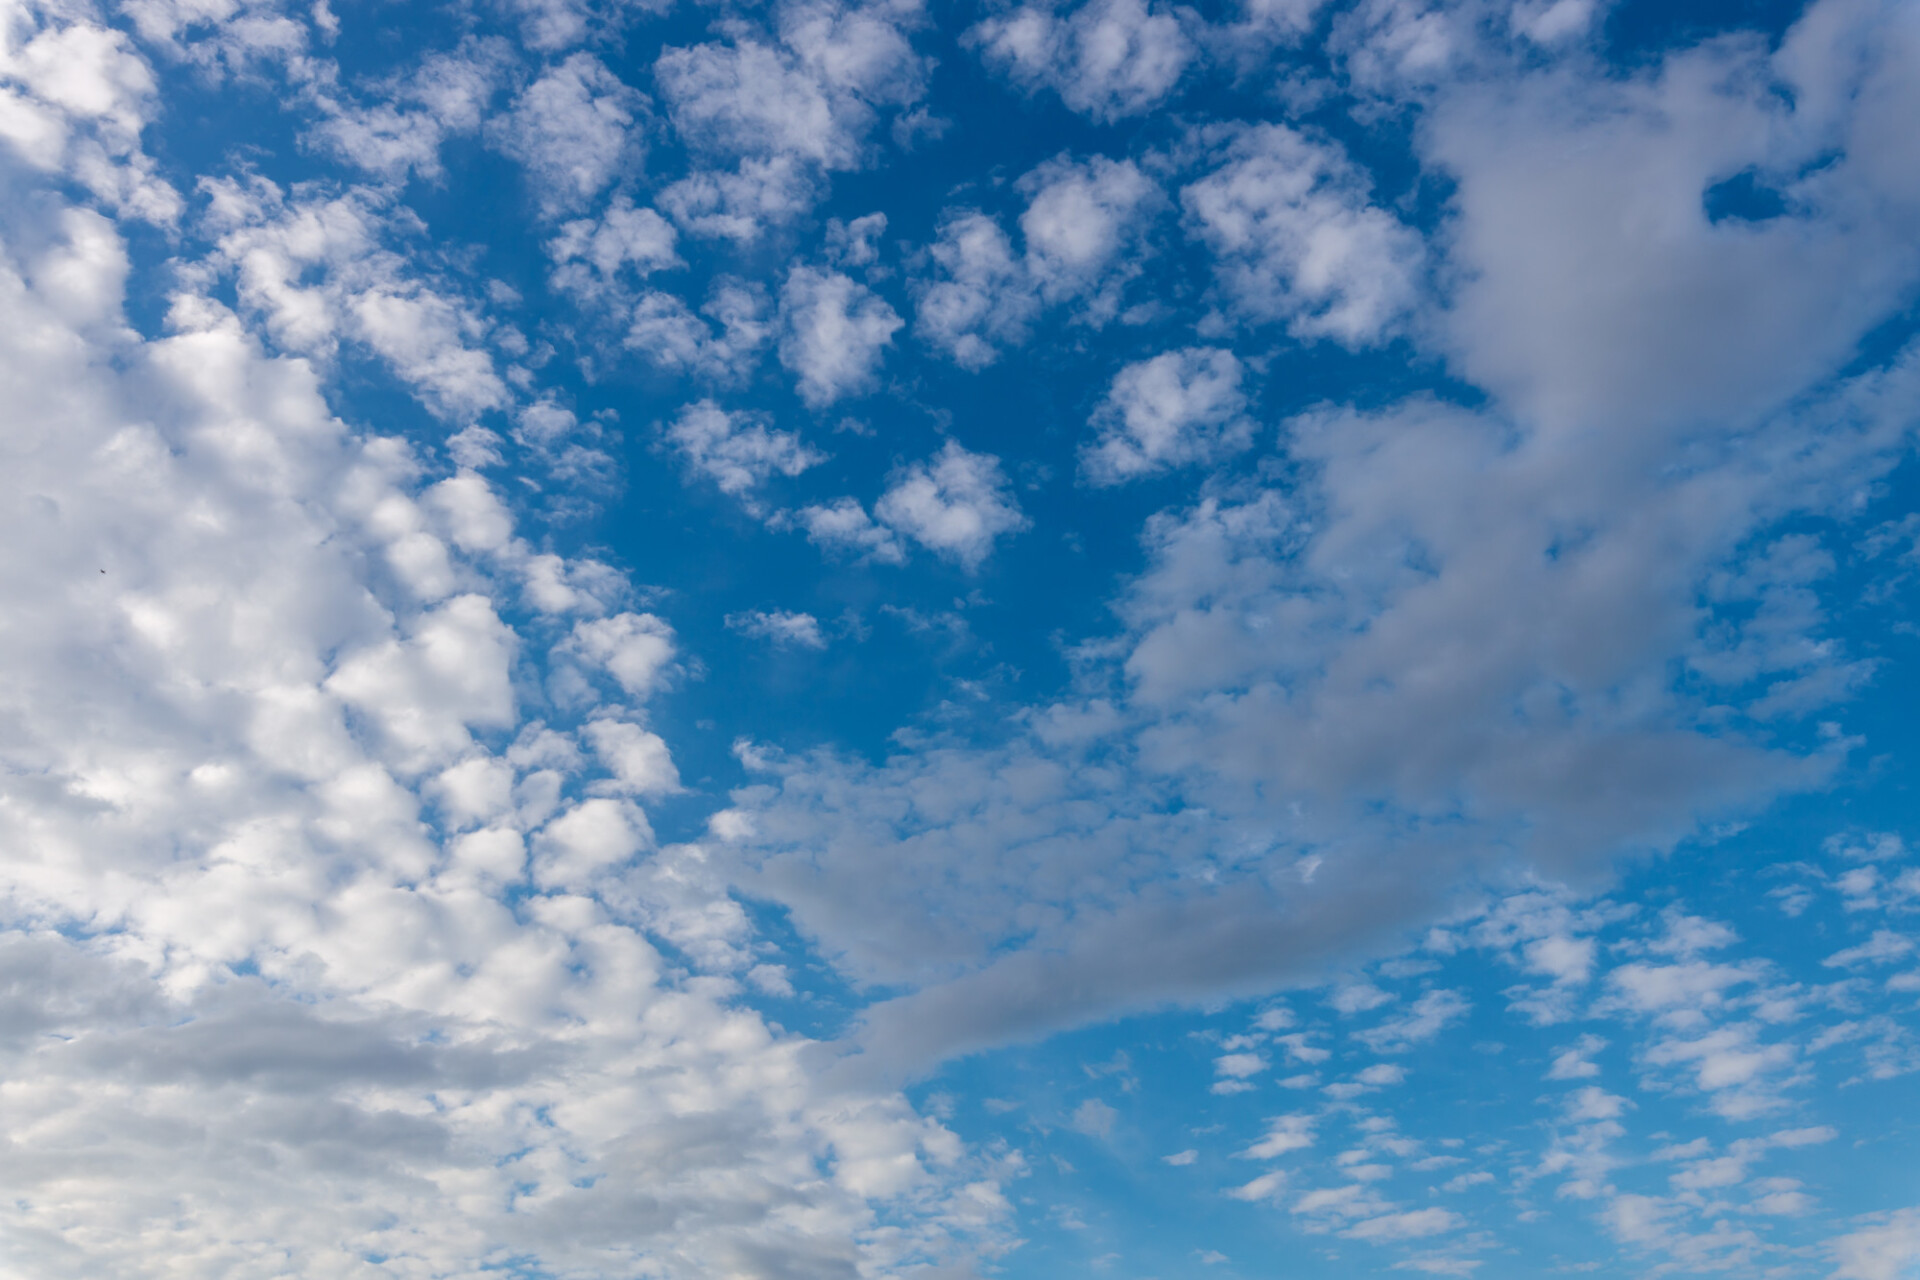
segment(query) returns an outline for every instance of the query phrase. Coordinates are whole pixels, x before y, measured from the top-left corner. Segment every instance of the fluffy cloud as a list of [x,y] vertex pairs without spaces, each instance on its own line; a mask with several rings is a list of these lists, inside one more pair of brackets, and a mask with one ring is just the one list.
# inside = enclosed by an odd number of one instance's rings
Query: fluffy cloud
[[536,203],[548,217],[582,206],[622,175],[634,173],[643,157],[638,125],[646,101],[591,54],[575,53],[540,77],[518,94],[509,113],[494,125],[494,143],[525,167]]
[[938,240],[927,252],[940,273],[919,286],[915,316],[915,332],[966,369],[981,369],[998,358],[999,347],[1020,343],[1039,308],[1024,262],[1018,258],[1005,231],[993,219],[975,210],[948,215],[941,224]]
[[1242,366],[1232,352],[1217,348],[1192,348],[1165,354],[1128,366],[1118,374],[1093,420],[1098,436],[1082,451],[1082,470],[1095,484],[1115,485],[1159,469],[1208,461],[1249,444],[1254,426],[1244,413],[1247,401],[1241,390]]
[[1112,320],[1120,310],[1125,287],[1140,274],[1146,228],[1165,199],[1158,186],[1133,163],[1096,156],[1082,162],[1063,155],[1036,167],[1015,184],[1029,202],[1019,221],[1024,248],[1019,254],[997,220],[973,209],[947,213],[928,255],[937,272],[917,285],[916,331],[963,367],[977,370],[995,361],[1001,348],[1022,343],[1042,304],[1071,305],[1074,319],[1097,326]]
[[672,372],[690,374],[714,382],[733,382],[752,370],[773,338],[769,301],[762,291],[739,281],[718,281],[698,316],[678,296],[654,289],[639,296],[631,308],[624,346],[654,366]]
[[873,386],[885,349],[904,322],[882,298],[846,275],[803,266],[792,269],[781,290],[779,354],[782,365],[797,375],[797,391],[808,405],[818,409],[846,396],[863,393]]
[[232,273],[242,307],[260,318],[274,341],[285,351],[329,361],[347,340],[379,357],[431,407],[450,417],[505,406],[510,395],[485,344],[491,326],[482,312],[456,289],[421,278],[388,241],[408,228],[405,217],[392,218],[386,196],[359,189],[332,198],[285,190],[257,176],[249,182],[229,178],[205,180],[206,229],[218,236],[218,253],[209,264]]
[[968,34],[984,59],[1027,89],[1051,88],[1069,108],[1103,122],[1150,111],[1172,92],[1196,53],[1177,15],[1162,8],[1151,8],[1141,0],[1091,0],[1062,18],[1046,8],[1027,5],[983,21]]
[[1019,187],[1028,197],[1028,206],[1020,219],[1029,273],[1047,301],[1087,298],[1089,319],[1109,319],[1117,307],[1117,290],[1139,267],[1119,260],[1125,255],[1138,256],[1146,221],[1165,199],[1157,186],[1130,161],[1115,161],[1097,156],[1080,163],[1063,156],[1042,165],[1020,179]]
[[1420,236],[1368,201],[1368,180],[1334,144],[1313,141],[1285,125],[1262,125],[1231,134],[1220,150],[1219,167],[1184,188],[1180,196],[1194,234],[1214,253],[1220,286],[1231,309],[1248,319],[1284,321],[1297,337],[1333,339],[1354,348],[1378,342],[1414,303],[1424,251]]
[[796,433],[774,429],[753,413],[724,411],[709,399],[687,406],[665,431],[665,438],[694,470],[711,479],[722,492],[753,504],[752,493],[775,475],[793,477],[824,460],[824,456],[804,444]]
[[875,516],[890,527],[970,570],[978,568],[999,537],[1025,529],[1028,523],[1011,496],[996,457],[970,452],[951,440],[930,461],[911,465],[899,472],[875,506]]

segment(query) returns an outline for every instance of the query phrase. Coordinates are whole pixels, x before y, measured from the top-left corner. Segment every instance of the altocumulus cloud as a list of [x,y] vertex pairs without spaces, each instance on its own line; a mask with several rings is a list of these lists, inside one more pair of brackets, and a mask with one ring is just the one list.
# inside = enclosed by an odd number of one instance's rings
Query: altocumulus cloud
[[957,1277],[1298,1264],[1304,1274],[1532,1275],[1552,1266],[1894,1280],[1920,1262],[1920,1188],[1884,1122],[1914,1103],[1920,870],[1898,801],[1920,742],[1887,710],[1910,685],[1920,276],[1920,18],[1909,4],[1821,0],[1751,30],[1600,4],[1287,0],[1206,10],[1128,0],[930,10],[910,0],[785,0],[736,12],[560,0],[451,12],[15,1],[0,9],[0,523],[0,1229],[9,1266],[32,1276]]

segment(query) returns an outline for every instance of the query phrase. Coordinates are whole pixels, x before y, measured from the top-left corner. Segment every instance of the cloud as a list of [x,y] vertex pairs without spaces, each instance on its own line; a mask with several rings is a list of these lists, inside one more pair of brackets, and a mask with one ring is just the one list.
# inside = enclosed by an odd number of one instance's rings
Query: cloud
[[693,470],[712,480],[722,493],[744,500],[752,511],[759,509],[753,493],[776,475],[794,477],[823,461],[825,456],[805,445],[795,432],[773,429],[764,415],[721,409],[709,399],[686,406],[665,430],[664,437]]
[[485,343],[491,327],[479,307],[449,283],[423,278],[390,243],[403,238],[409,219],[392,214],[389,196],[358,188],[332,198],[284,190],[265,179],[206,178],[200,186],[208,199],[205,228],[217,237],[217,251],[209,265],[232,274],[242,310],[259,319],[281,350],[330,362],[346,340],[379,357],[433,410],[451,418],[506,406],[510,394]]
[[1896,1280],[1909,1273],[1914,1262],[1920,1259],[1920,1210],[1909,1209],[1897,1211],[1868,1220],[1853,1231],[1837,1236],[1827,1244],[1836,1264],[1834,1280]]
[[1246,398],[1241,389],[1242,365],[1232,352],[1218,348],[1188,348],[1129,365],[1117,374],[1093,421],[1099,435],[1081,453],[1081,469],[1095,484],[1116,485],[1160,469],[1210,461],[1250,444],[1254,424],[1245,416]]
[[644,156],[639,125],[647,103],[592,54],[575,53],[526,87],[515,99],[509,112],[490,127],[494,144],[525,167],[536,205],[549,217],[583,206],[619,177],[635,174]]
[[727,615],[725,625],[746,635],[765,639],[778,646],[791,646],[818,650],[825,648],[827,642],[817,619],[806,613],[782,611],[756,611]]
[[640,295],[632,305],[623,346],[657,368],[720,383],[737,381],[753,370],[773,336],[769,302],[762,291],[737,281],[718,281],[697,316],[679,296],[654,289]]
[[977,370],[996,361],[1001,347],[1022,343],[1039,306],[1023,260],[1017,258],[1005,231],[991,218],[974,210],[944,216],[937,241],[927,252],[940,275],[920,282],[916,290],[915,331],[922,339],[940,349],[964,369]]
[[1070,1118],[1070,1125],[1074,1130],[1087,1136],[1105,1139],[1110,1137],[1119,1113],[1109,1105],[1098,1099],[1087,1099],[1076,1108]]
[[950,439],[931,460],[900,469],[874,508],[876,518],[902,534],[973,572],[986,559],[999,537],[1020,531],[1029,525],[1012,498],[996,457],[968,451]]
[[1043,298],[1050,303],[1080,300],[1079,318],[1100,324],[1112,318],[1118,308],[1120,288],[1138,272],[1146,227],[1166,199],[1156,184],[1131,161],[1095,156],[1081,162],[1063,154],[1035,168],[1019,180],[1017,186],[1029,199],[1020,220],[1027,270]]
[[983,21],[968,33],[968,41],[979,49],[983,60],[1029,90],[1051,88],[1069,108],[1103,122],[1148,112],[1172,92],[1196,53],[1177,15],[1136,0],[1092,0],[1062,17],[1044,8],[1027,5]]
[[430,180],[445,177],[441,152],[448,139],[477,134],[503,81],[509,55],[499,42],[471,39],[456,52],[431,54],[406,73],[369,86],[360,96],[317,91],[315,100],[325,118],[310,131],[309,138],[337,158],[389,181],[402,180],[409,172]]
[[546,248],[555,265],[551,280],[555,288],[589,300],[596,300],[612,290],[623,268],[630,268],[638,276],[682,265],[675,251],[676,236],[672,226],[653,209],[635,208],[629,198],[620,195],[598,219],[578,219],[565,223]]
[[797,375],[799,394],[810,407],[821,408],[847,396],[864,393],[874,385],[883,355],[903,321],[882,298],[846,275],[802,266],[790,271],[781,291],[779,354],[782,365]]
[[1335,144],[1318,142],[1284,125],[1263,125],[1224,135],[1217,168],[1180,191],[1191,234],[1211,250],[1223,299],[1234,313],[1250,321],[1284,321],[1292,334],[1303,339],[1329,338],[1351,348],[1373,345],[1388,337],[1417,300],[1424,250],[1420,236],[1369,201],[1367,178]]
[[[1004,1209],[990,1174],[957,1200],[939,1188],[958,1158],[950,1137],[889,1094],[823,1093],[798,1066],[798,1042],[727,1001],[734,954],[739,907],[680,855],[654,846],[639,802],[672,786],[671,753],[637,718],[673,654],[667,623],[612,605],[632,588],[583,562],[535,551],[502,492],[475,473],[433,474],[403,439],[351,429],[330,411],[316,362],[269,351],[240,314],[188,286],[174,296],[165,336],[142,339],[121,314],[125,248],[113,227],[48,192],[5,210],[0,375],[30,428],[10,435],[0,584],[39,623],[0,634],[8,670],[35,674],[1,688],[11,752],[0,816],[14,857],[0,875],[12,923],[0,936],[0,1053],[9,1087],[33,1098],[31,1131],[10,1123],[8,1181],[14,1264],[48,1276],[72,1269],[155,1276],[185,1257],[313,1273],[348,1253],[451,1274],[508,1254],[550,1271],[748,1272],[770,1256],[860,1260],[870,1197],[931,1196],[988,1231]],[[521,679],[517,655],[558,646],[589,671],[570,712]],[[715,988],[683,987],[652,939],[668,940]],[[941,1257],[944,1227],[927,1225],[917,1247]],[[326,205],[293,213],[323,228]]]

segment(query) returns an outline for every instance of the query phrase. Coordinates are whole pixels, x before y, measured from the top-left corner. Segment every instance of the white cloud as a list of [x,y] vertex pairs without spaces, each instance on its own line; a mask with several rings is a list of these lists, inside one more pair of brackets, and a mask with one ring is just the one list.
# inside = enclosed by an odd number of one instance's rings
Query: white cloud
[[1887,963],[1902,959],[1913,952],[1914,946],[1909,938],[1889,930],[1876,930],[1868,941],[1837,952],[1823,960],[1823,964],[1832,967],[1851,967],[1865,963]]
[[802,612],[756,610],[728,615],[725,620],[726,626],[743,634],[765,639],[779,646],[794,646],[819,650],[826,647],[827,642],[817,619],[810,614]]
[[1042,164],[1021,178],[1016,186],[1029,198],[1020,220],[1027,268],[1034,283],[1048,303],[1079,299],[1083,305],[1077,317],[1102,324],[1118,311],[1120,287],[1139,272],[1147,225],[1166,199],[1157,185],[1130,160],[1115,161],[1099,155],[1079,162],[1064,155]]
[[619,195],[597,219],[577,219],[565,223],[547,245],[547,252],[555,265],[551,278],[555,288],[592,301],[613,288],[623,268],[630,267],[637,276],[682,265],[675,249],[676,237],[673,227],[653,209],[635,208],[629,198]]
[[283,350],[329,362],[345,340],[359,343],[385,361],[428,406],[446,416],[468,415],[507,404],[509,392],[484,344],[491,328],[480,309],[450,286],[423,279],[387,241],[408,229],[408,218],[391,214],[389,198],[360,188],[330,199],[285,191],[258,177],[245,182],[228,178],[202,180],[208,200],[207,227],[219,237],[215,263],[233,274],[242,309],[263,320],[268,333]]
[[950,439],[930,461],[910,465],[896,473],[887,490],[875,504],[875,517],[896,531],[974,572],[990,553],[997,538],[1025,529],[1029,523],[1011,496],[997,457],[968,451]]
[[1391,1241],[1421,1238],[1456,1230],[1466,1225],[1466,1220],[1453,1212],[1436,1207],[1384,1215],[1359,1221],[1340,1233],[1349,1238],[1371,1241]]
[[494,143],[525,167],[536,205],[549,217],[583,206],[615,180],[636,173],[644,155],[638,126],[646,101],[591,54],[575,53],[525,88],[516,98],[509,113],[491,125]]
[[1254,426],[1245,413],[1247,400],[1240,387],[1244,369],[1232,352],[1218,348],[1187,348],[1128,365],[1118,373],[1092,421],[1099,435],[1081,453],[1081,470],[1097,485],[1119,484],[1160,469],[1212,461],[1249,444]]
[[719,382],[735,381],[753,370],[773,336],[769,302],[762,291],[736,281],[718,281],[698,316],[678,296],[655,290],[640,295],[631,308],[624,346],[660,369]]
[[791,270],[781,291],[779,355],[783,365],[798,376],[798,392],[809,407],[820,408],[846,396],[864,393],[873,385],[886,348],[903,322],[884,299],[844,274],[802,266]]
[[1920,1209],[1906,1209],[1868,1219],[1858,1228],[1828,1241],[1828,1248],[1835,1262],[1834,1280],[1903,1280],[1920,1260]]
[[905,552],[893,530],[875,522],[862,505],[852,498],[840,498],[829,504],[810,505],[799,510],[793,518],[805,530],[810,541],[828,550],[856,555],[883,563],[899,564],[904,562]]
[[660,736],[633,722],[603,718],[588,722],[582,731],[609,772],[620,792],[644,797],[679,791],[679,776],[666,743]]
[[745,158],[734,171],[700,170],[662,189],[657,202],[686,230],[702,237],[728,239],[744,246],[753,244],[771,228],[786,225],[804,216],[818,198],[821,185],[812,170],[789,155],[761,159]]
[[565,644],[566,651],[580,655],[599,669],[605,670],[630,697],[645,699],[662,686],[675,652],[672,627],[654,615],[625,612],[605,618],[577,622]]
[[1275,1158],[1286,1153],[1311,1147],[1316,1141],[1315,1133],[1316,1117],[1306,1113],[1295,1113],[1271,1118],[1266,1136],[1237,1154],[1244,1158],[1265,1160]]
[[759,510],[753,492],[776,475],[793,477],[824,460],[824,455],[804,444],[796,433],[772,428],[765,416],[746,411],[723,411],[710,399],[687,405],[665,431],[665,439],[681,454],[691,468],[711,479],[722,492],[747,502],[751,510]]
[[1222,1055],[1214,1059],[1214,1068],[1217,1075],[1236,1080],[1241,1080],[1265,1071],[1269,1064],[1263,1056],[1249,1051]]
[[[182,1262],[317,1275],[344,1258],[384,1257],[427,1274],[463,1274],[505,1255],[554,1273],[649,1270],[677,1278],[752,1271],[756,1258],[810,1256],[865,1266],[871,1194],[904,1209],[930,1257],[1007,1212],[991,1174],[892,1093],[823,1088],[800,1068],[804,1044],[729,1002],[732,968],[669,974],[651,936],[686,941],[674,965],[735,964],[738,906],[685,856],[650,848],[645,811],[625,796],[598,795],[573,736],[592,742],[612,787],[645,795],[671,785],[671,758],[627,700],[655,687],[672,650],[664,622],[606,610],[627,588],[588,563],[533,552],[491,484],[469,471],[434,484],[404,441],[351,430],[328,410],[317,364],[267,352],[238,316],[185,280],[163,338],[143,340],[119,316],[125,252],[111,228],[47,190],[0,213],[0,375],[21,418],[0,483],[0,587],[37,625],[0,632],[9,679],[2,689],[10,761],[0,819],[12,857],[1,870],[0,984],[15,992],[0,1053],[14,1109],[5,1118],[8,1263],[36,1274],[164,1275]],[[569,636],[568,651],[615,677],[575,724],[530,725],[509,657]]]
[[733,43],[666,49],[655,63],[654,76],[677,133],[703,160],[702,167],[662,194],[661,204],[692,231],[749,242],[769,227],[790,221],[812,205],[820,172],[858,167],[867,155],[867,137],[883,109],[909,106],[923,93],[926,65],[912,48],[906,32],[916,18],[912,6],[855,6],[823,2],[786,4],[780,12],[778,45],[746,34]]
[[1284,321],[1292,334],[1305,339],[1330,338],[1352,348],[1373,345],[1389,335],[1416,301],[1424,251],[1420,236],[1369,201],[1369,181],[1335,144],[1316,142],[1284,125],[1262,125],[1231,135],[1220,151],[1221,163],[1211,173],[1185,187],[1180,195],[1193,234],[1215,254],[1215,271],[1225,300],[1235,313],[1250,320]]
[[1367,1030],[1355,1033],[1355,1038],[1378,1052],[1405,1052],[1418,1043],[1431,1039],[1452,1021],[1464,1016],[1472,1005],[1456,991],[1439,989],[1424,993],[1403,1016],[1386,1020]]
[[444,177],[441,150],[447,139],[478,132],[491,100],[500,87],[508,54],[497,42],[470,41],[455,53],[433,53],[403,75],[373,86],[374,101],[367,103],[319,90],[315,102],[326,117],[312,129],[309,139],[340,160],[390,181],[403,178],[410,172],[429,179]]
[[1273,1201],[1285,1188],[1289,1177],[1284,1170],[1274,1170],[1260,1175],[1241,1185],[1230,1189],[1225,1193],[1231,1198],[1248,1202]]
[[1039,306],[1023,260],[1016,257],[1010,239],[995,220],[977,211],[966,211],[943,218],[937,241],[927,252],[940,271],[936,278],[918,284],[914,327],[921,338],[940,349],[965,369],[979,369],[997,360],[1000,348],[1022,343]]
[[1105,122],[1149,111],[1171,93],[1196,53],[1177,16],[1162,7],[1151,7],[1142,0],[1092,0],[1062,18],[1045,8],[1027,5],[981,22],[967,35],[986,61],[1027,89],[1051,88],[1069,108]]

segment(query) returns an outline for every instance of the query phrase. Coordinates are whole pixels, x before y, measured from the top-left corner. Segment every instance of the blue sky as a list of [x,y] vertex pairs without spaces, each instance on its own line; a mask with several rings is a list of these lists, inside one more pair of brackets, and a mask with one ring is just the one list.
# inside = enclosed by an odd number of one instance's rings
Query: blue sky
[[1920,10],[1883,0],[1670,4],[1592,0],[1256,0],[1217,4],[459,0],[442,6],[265,0],[12,1],[0,10],[0,601],[0,1276],[682,1279],[1664,1275],[1904,1280],[1919,1276],[1920,830],[1912,819],[1920,418]]

